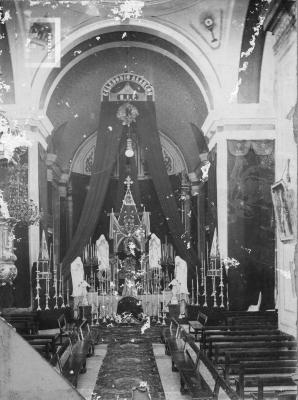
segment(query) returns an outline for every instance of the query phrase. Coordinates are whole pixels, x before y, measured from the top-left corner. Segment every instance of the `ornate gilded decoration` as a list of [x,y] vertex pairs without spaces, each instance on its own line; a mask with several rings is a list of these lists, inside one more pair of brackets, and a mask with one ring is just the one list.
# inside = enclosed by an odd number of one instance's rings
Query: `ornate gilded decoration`
[[125,125],[130,126],[132,122],[135,122],[137,117],[138,117],[139,113],[136,107],[130,103],[127,102],[120,106],[117,112],[117,118],[122,121],[122,125]]

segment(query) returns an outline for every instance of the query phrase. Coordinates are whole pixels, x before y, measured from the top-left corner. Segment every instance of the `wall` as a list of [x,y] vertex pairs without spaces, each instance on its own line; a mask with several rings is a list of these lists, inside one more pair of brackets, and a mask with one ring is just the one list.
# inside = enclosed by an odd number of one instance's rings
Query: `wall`
[[[292,122],[293,112],[293,108],[296,102],[296,93],[292,88],[297,87],[296,74],[296,63],[292,60],[297,60],[296,45],[296,32],[293,30],[288,39],[279,46],[275,46],[275,78],[274,93],[277,122],[276,159],[276,181],[283,179],[287,182],[287,174],[290,180],[288,184],[289,189],[293,191],[295,199],[297,196],[297,178],[296,173],[297,169],[296,146],[293,135],[293,126]],[[276,252],[277,279],[278,283],[277,288],[277,302],[279,313],[279,326],[281,330],[296,336],[296,318],[297,314],[296,297],[294,285],[294,253],[296,241],[285,242],[280,240],[280,236],[277,231],[276,240]],[[287,168],[289,159],[289,171]]]
[[0,399],[29,400],[55,400],[59,399],[68,400],[83,400],[83,398],[77,391],[48,364],[21,336],[16,333],[12,327],[0,318],[0,335],[1,339],[0,344]]

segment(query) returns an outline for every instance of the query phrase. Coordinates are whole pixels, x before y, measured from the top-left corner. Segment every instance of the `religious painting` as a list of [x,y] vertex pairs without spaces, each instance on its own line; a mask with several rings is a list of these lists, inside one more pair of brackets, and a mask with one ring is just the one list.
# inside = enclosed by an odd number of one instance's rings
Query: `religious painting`
[[293,215],[293,198],[290,191],[288,189],[286,184],[282,179],[272,185],[271,190],[276,222],[279,235],[281,241],[289,241],[295,238],[295,233],[294,227],[295,223],[295,219]]

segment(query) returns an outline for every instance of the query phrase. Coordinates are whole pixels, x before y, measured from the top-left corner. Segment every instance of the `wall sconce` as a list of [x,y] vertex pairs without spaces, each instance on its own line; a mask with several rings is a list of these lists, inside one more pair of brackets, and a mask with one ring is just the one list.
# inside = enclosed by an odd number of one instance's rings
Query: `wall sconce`
[[214,31],[214,25],[215,27],[214,19],[213,17],[209,15],[210,16],[206,16],[203,21],[204,26],[210,31],[212,38],[211,42],[213,43],[219,41],[217,40],[219,39],[215,38]]

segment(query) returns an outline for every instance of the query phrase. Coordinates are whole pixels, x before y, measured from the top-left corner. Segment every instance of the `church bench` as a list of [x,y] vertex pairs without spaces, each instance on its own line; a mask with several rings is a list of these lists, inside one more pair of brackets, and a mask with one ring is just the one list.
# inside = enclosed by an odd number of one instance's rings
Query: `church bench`
[[50,360],[51,356],[50,355],[50,348],[49,343],[31,343],[29,342],[32,347],[43,357],[47,360]]
[[212,359],[213,357],[215,363],[218,364],[220,360],[220,358],[224,359],[225,353],[232,350],[239,351],[246,349],[249,351],[256,349],[269,349],[273,352],[277,350],[291,350],[296,349],[297,345],[295,341],[285,340],[287,341],[255,341],[241,342],[220,343],[222,342],[217,343],[213,343],[212,348],[214,350],[214,354],[212,354]]
[[77,352],[78,351],[79,351],[83,353],[87,356],[92,356],[94,353],[94,347],[95,347],[93,338],[92,337],[90,328],[89,324],[87,320],[83,320],[80,324],[78,328],[79,336],[79,343]]
[[195,338],[196,342],[198,339],[198,335],[203,333],[202,332],[202,331],[206,324],[208,319],[207,315],[206,315],[200,311],[199,310],[197,316],[196,320],[192,320],[188,321],[189,331],[189,333],[194,333]]
[[[175,369],[179,372],[180,377],[181,389],[180,387],[181,394],[189,393],[192,399],[217,400],[221,394],[221,399],[224,391],[225,395],[225,398],[230,399],[237,400],[238,398],[237,394],[226,383],[219,374],[214,366],[205,356],[202,351],[201,352],[191,337],[186,342],[185,348],[183,352],[173,353]],[[206,377],[203,376],[204,373]]]
[[186,347],[187,343],[194,340],[191,336],[187,335],[186,331],[182,328],[181,329],[179,333],[179,336],[174,339],[175,340],[170,340],[168,344],[168,350],[170,357],[171,355],[172,363],[172,371],[177,371],[176,363],[177,364],[182,365],[183,363],[187,364],[189,356],[188,358]]
[[181,327],[180,325],[175,318],[171,318],[170,326],[168,327],[163,328],[161,332],[161,342],[165,344],[165,354],[167,355],[171,354],[169,352],[169,343],[173,342],[174,343],[179,336],[180,334]]
[[8,317],[4,316],[4,317],[9,324],[12,325],[19,334],[33,334],[38,332],[38,322],[32,317],[16,316],[18,317]]
[[59,333],[56,333],[52,334],[31,334],[27,335],[27,334],[21,336],[25,339],[25,340],[31,343],[39,341],[49,342],[51,350],[52,354],[55,354],[57,345],[57,342],[60,336],[60,334]]
[[245,364],[241,364],[239,373],[239,377],[235,378],[236,391],[240,398],[240,399],[244,399],[246,394],[251,392],[251,390],[254,390],[254,393],[257,393],[257,398],[263,399],[264,395],[264,388],[268,391],[270,396],[271,396],[274,387],[277,391],[281,387],[285,388],[296,387],[296,385],[292,379],[292,376],[296,370],[296,367],[285,367],[277,365],[274,367],[265,368],[267,367],[259,368],[246,366]]
[[227,351],[225,354],[224,364],[216,364],[220,367],[223,367],[224,377],[228,383],[229,382],[231,374],[235,373],[235,370],[239,369],[241,362],[251,361],[260,362],[267,365],[267,363],[275,363],[284,360],[291,360],[296,362],[297,354],[296,350],[284,350],[274,349],[274,351],[271,349],[243,349],[245,350]]
[[[256,342],[258,348],[260,343],[264,343],[267,345],[261,347],[271,347],[271,345],[275,345],[277,347],[283,347],[286,342],[287,347],[289,342],[291,348],[296,347],[296,343],[294,338],[289,337],[282,335],[270,335],[272,336],[264,335],[255,335],[253,336],[247,335],[243,336],[238,336],[216,337],[218,338],[211,337],[207,339],[204,349],[208,349],[208,353],[210,358],[215,356],[216,360],[219,353],[220,355],[220,348],[225,349],[229,347],[242,348],[253,348]],[[278,345],[280,342],[280,346]]]
[[212,339],[215,341],[219,340],[224,337],[224,338],[236,336],[244,338],[247,337],[263,335],[270,336],[281,335],[285,334],[276,329],[243,329],[235,330],[209,329],[207,326],[202,332],[201,341],[200,341],[203,349],[207,349],[207,342]]
[[59,347],[51,361],[52,366],[58,366],[59,372],[75,387],[77,386],[78,380],[79,375],[86,372],[86,363],[87,357],[90,352],[90,342],[80,339],[79,335],[77,335],[77,340],[74,344],[70,338],[66,341]]

